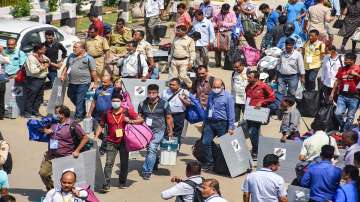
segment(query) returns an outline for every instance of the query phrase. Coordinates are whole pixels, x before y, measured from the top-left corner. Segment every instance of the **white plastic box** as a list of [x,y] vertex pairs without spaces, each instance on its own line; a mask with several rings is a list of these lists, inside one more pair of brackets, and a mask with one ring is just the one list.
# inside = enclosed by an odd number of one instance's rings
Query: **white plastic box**
[[160,147],[160,164],[168,166],[169,165],[176,165],[176,161],[177,157],[178,147],[179,147],[177,138],[174,138],[170,140],[163,139],[161,142]]

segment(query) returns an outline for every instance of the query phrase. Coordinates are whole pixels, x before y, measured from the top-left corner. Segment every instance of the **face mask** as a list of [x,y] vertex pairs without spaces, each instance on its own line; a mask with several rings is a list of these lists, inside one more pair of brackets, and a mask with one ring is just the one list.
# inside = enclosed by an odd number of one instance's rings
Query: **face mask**
[[212,89],[212,92],[216,94],[219,94],[220,93],[222,89],[220,88],[216,88]]
[[119,109],[121,105],[121,103],[119,102],[112,102],[112,108],[117,109]]
[[54,123],[55,122],[56,123],[60,121],[60,119],[58,115],[56,114],[55,113],[52,117]]

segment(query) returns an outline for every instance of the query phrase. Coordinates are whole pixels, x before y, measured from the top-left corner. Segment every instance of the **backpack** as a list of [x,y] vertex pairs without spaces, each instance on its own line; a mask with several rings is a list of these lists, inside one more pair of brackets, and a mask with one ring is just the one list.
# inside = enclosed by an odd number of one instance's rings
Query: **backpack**
[[82,189],[86,191],[87,191],[88,195],[86,199],[86,202],[100,202],[100,201],[95,194],[91,188],[91,186],[89,185],[85,185],[81,186]]
[[[70,131],[73,141],[75,150],[80,144],[81,140],[81,138],[80,140],[76,131],[76,127],[77,123],[76,122],[72,122],[71,124],[70,122]],[[94,143],[93,140],[89,139],[89,140],[81,150],[80,152],[88,151],[89,150],[93,147]]]
[[[183,181],[183,182],[189,185],[194,189],[193,198],[193,202],[203,202],[205,201],[202,196],[201,191],[199,189],[200,184],[198,184],[191,180],[187,180]],[[183,196],[180,196],[181,201],[184,201]]]

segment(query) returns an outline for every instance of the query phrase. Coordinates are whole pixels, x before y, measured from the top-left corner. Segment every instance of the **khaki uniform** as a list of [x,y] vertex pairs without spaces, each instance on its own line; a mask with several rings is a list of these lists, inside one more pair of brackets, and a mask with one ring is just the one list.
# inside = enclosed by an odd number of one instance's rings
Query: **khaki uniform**
[[182,37],[183,38],[175,37],[175,38],[172,45],[171,52],[171,59],[170,72],[169,72],[171,77],[177,77],[183,81],[189,89],[192,85],[192,82],[188,76],[187,75],[188,69],[188,65],[190,64],[192,65],[196,57],[195,48],[195,42],[190,37],[186,36]]
[[151,44],[143,39],[143,40],[139,42],[136,50],[137,51],[142,54],[146,56],[147,60],[149,58],[153,58],[153,50]]
[[111,34],[109,43],[110,45],[110,49],[113,53],[118,55],[122,55],[126,54],[127,51],[126,48],[127,43],[131,41],[132,39],[132,33],[130,29],[125,27],[122,29],[124,29],[123,34],[118,33],[116,30],[113,30]]
[[[105,52],[109,50],[110,49],[107,41],[104,37],[98,36],[94,37],[96,38],[88,38],[86,41],[86,50],[88,54],[92,56],[95,60],[96,64],[96,68],[97,74],[101,79],[105,72],[105,57],[104,59]],[[107,75],[111,75],[110,74],[107,70]]]

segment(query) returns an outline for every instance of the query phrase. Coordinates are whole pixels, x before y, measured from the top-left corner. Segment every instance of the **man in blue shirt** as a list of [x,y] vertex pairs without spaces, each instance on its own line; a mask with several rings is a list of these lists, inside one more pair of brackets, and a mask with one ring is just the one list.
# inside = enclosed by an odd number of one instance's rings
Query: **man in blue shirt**
[[203,13],[201,10],[197,10],[196,12],[195,10],[195,19],[196,19],[193,24],[192,32],[199,32],[201,35],[201,39],[197,40],[195,45],[196,57],[196,61],[195,59],[196,66],[203,65],[207,66],[209,60],[208,55],[208,44],[213,45],[215,37],[214,27],[212,23],[209,19],[205,18]]
[[302,186],[310,188],[310,201],[317,202],[326,202],[333,199],[340,182],[342,173],[341,169],[333,165],[332,164],[331,160],[334,156],[335,147],[329,145],[324,145],[321,149],[320,158],[321,156],[321,161],[310,165],[307,172],[304,175],[301,180],[301,184]]
[[214,15],[214,10],[213,6],[210,1],[211,0],[204,0],[199,6],[199,10],[203,12],[204,16],[208,19],[211,19]]
[[202,137],[202,143],[206,146],[205,155],[206,161],[203,166],[203,170],[210,170],[213,166],[214,162],[212,152],[212,141],[216,136],[220,137],[228,132],[230,135],[234,134],[234,123],[235,119],[234,106],[234,99],[231,94],[224,90],[224,86],[222,80],[218,79],[215,79],[212,86],[212,91],[208,98],[208,102],[206,110],[206,119],[204,122],[204,127]]
[[266,19],[267,32],[264,37],[261,44],[261,49],[264,50],[271,47],[272,43],[272,31],[275,26],[279,24],[278,19],[278,18],[280,15],[280,13],[276,10],[271,9],[268,4],[263,3],[263,4],[260,5],[259,9],[264,15]]
[[21,67],[25,62],[27,58],[27,56],[23,51],[19,50],[16,48],[17,40],[13,38],[9,38],[7,41],[7,46],[4,50],[3,55],[9,58],[9,63],[5,63],[4,66],[4,71],[9,77],[14,76]]

